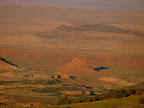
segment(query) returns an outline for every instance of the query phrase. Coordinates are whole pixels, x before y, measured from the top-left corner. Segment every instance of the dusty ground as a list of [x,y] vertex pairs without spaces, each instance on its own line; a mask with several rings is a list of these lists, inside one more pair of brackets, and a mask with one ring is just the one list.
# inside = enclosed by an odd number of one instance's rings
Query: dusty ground
[[[0,98],[5,102],[16,105],[29,105],[32,103],[37,106],[47,105],[49,104],[56,103],[57,96],[60,95],[61,91],[90,91],[100,93],[110,88],[143,88],[144,80],[144,40],[144,13],[120,12],[115,12],[95,10],[77,9],[58,8],[42,7],[27,7],[5,6],[0,6],[0,57],[6,59],[9,63],[4,63],[0,60]],[[39,79],[33,75],[47,75],[51,73],[58,73],[58,70],[63,68],[70,71],[67,73],[72,77],[68,79]],[[80,57],[87,56],[87,62],[81,62],[73,61],[73,58],[78,56]],[[21,68],[19,69],[11,65],[10,63],[14,64]],[[100,69],[100,71],[94,71],[93,68]],[[74,98],[78,98],[81,96],[74,96]],[[61,73],[66,72],[61,70]],[[30,103],[29,100],[33,100]]]

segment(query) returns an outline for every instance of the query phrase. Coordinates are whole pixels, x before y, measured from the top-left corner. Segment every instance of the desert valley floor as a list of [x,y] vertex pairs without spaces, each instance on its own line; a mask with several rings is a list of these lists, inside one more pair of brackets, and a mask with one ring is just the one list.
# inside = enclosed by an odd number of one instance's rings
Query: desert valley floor
[[127,89],[131,88],[138,89],[144,89],[144,13],[106,11],[98,10],[93,10],[65,8],[41,7],[20,7],[11,5],[13,6],[1,6],[0,9],[0,99],[2,102],[14,105],[23,105],[28,106],[32,103],[36,106],[47,106],[52,104],[56,104],[58,96],[66,93],[70,95],[75,99],[78,99],[84,96],[88,96],[89,97],[95,94],[99,94],[111,88],[122,88]]

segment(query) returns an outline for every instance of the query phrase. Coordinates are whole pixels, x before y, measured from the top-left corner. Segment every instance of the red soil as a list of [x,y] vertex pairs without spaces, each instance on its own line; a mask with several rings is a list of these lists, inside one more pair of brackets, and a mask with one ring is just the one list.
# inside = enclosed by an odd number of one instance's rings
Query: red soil
[[26,58],[30,57],[34,57],[47,56],[57,58],[66,58],[67,56],[68,59],[73,57],[73,55],[59,54],[59,55],[58,57],[57,53],[46,53],[40,52],[30,51],[15,49],[6,49],[2,48],[4,49],[0,49],[0,53],[4,54],[13,55],[11,54],[16,55],[18,56],[16,57]]
[[1,76],[4,77],[15,77],[15,76],[14,72],[2,72],[4,73],[0,73]]
[[19,70],[16,66],[13,66],[1,60],[0,61],[0,70],[4,70],[8,71]]
[[70,76],[65,74],[61,74],[60,77],[61,78],[70,78]]
[[3,66],[8,66],[10,65],[5,62],[1,60],[0,61],[0,67]]
[[[95,56],[89,56],[89,63],[93,65],[96,64],[106,66],[128,66],[140,68],[138,67],[144,67],[144,59],[142,58],[127,57],[115,56],[97,56],[93,55]],[[52,60],[56,60],[58,65],[64,64],[70,60],[70,59],[74,57],[73,55],[69,55],[61,53],[57,54],[58,53],[50,53],[38,52],[30,51],[15,49],[0,49],[0,53],[3,54],[10,55],[10,56],[14,55],[15,59],[17,59],[21,60],[33,57],[37,57],[50,58]],[[66,64],[67,65],[60,69],[58,69],[58,71],[65,72],[76,72],[80,71],[85,72],[83,71],[88,72],[92,71],[92,68],[85,62],[87,62],[86,59],[84,60],[83,58],[87,58],[83,56],[79,56],[80,59],[72,59],[74,60],[70,63]],[[49,65],[51,65],[50,63]]]
[[119,65],[125,66],[129,66],[140,67],[144,66],[144,59],[143,58],[139,58],[125,57],[119,57],[105,56],[94,56],[92,57],[94,61],[94,63],[92,64],[102,63],[103,65],[108,64],[109,66],[112,65],[110,66],[116,65],[121,66]]
[[0,49],[0,53],[7,54],[18,54],[24,57],[33,56],[43,56],[45,54],[43,53],[35,52],[22,50],[16,49]]

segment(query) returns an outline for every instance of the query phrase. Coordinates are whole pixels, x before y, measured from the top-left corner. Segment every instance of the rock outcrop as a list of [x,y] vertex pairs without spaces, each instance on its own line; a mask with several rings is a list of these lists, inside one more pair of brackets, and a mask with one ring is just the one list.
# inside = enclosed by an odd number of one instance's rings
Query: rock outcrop
[[81,56],[77,56],[79,57],[74,57],[72,61],[73,62],[68,63],[63,67],[57,70],[61,72],[67,72],[65,73],[70,72],[89,72],[87,73],[92,72],[94,72],[93,68],[88,64],[87,63],[87,57]]
[[20,70],[20,68],[16,65],[12,63],[7,61],[3,58],[0,57],[0,71],[7,71],[7,72],[16,70]]

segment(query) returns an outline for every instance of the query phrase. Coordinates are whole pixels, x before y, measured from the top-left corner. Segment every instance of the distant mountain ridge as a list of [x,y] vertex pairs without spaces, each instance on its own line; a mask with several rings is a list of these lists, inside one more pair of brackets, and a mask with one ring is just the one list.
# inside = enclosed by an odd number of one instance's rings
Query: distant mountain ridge
[[140,31],[127,29],[123,29],[115,27],[111,25],[96,24],[83,24],[81,25],[67,26],[63,25],[59,27],[57,27],[57,29],[65,31],[89,31],[104,32],[109,32],[118,33],[122,33],[132,35],[139,36],[143,37],[144,35],[144,31]]

